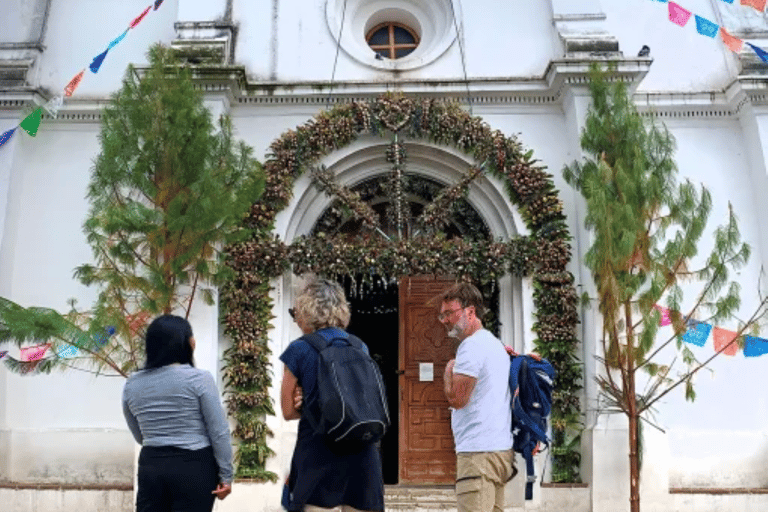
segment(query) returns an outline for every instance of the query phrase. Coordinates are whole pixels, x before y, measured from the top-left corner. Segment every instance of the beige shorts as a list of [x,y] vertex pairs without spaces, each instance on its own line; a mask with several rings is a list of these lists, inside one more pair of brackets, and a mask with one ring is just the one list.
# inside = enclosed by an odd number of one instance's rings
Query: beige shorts
[[517,473],[513,466],[513,451],[511,450],[496,452],[470,452],[457,454],[457,473],[456,484],[457,506],[458,512],[503,512],[504,506],[504,490],[506,483]]

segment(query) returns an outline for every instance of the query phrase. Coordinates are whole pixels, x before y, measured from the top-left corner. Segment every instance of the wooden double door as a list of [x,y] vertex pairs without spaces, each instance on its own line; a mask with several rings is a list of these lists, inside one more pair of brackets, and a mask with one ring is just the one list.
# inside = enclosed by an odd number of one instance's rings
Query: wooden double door
[[455,482],[455,457],[448,404],[444,396],[442,378],[446,362],[455,356],[455,341],[447,338],[445,329],[436,318],[439,305],[427,303],[454,282],[449,279],[426,276],[402,278],[395,286],[393,282],[385,287],[379,278],[372,290],[362,291],[348,280],[344,284],[353,311],[349,331],[357,335],[366,342],[374,359],[379,364],[387,391],[387,397],[392,425],[380,443],[385,484],[447,484]]
[[414,484],[446,484],[455,482],[456,461],[453,438],[450,423],[450,410],[443,391],[443,375],[446,363],[455,356],[456,341],[447,337],[445,328],[437,319],[438,306],[427,302],[453,283],[449,279],[430,277],[408,277],[401,279],[399,289],[399,388],[400,394],[399,413],[399,483]]

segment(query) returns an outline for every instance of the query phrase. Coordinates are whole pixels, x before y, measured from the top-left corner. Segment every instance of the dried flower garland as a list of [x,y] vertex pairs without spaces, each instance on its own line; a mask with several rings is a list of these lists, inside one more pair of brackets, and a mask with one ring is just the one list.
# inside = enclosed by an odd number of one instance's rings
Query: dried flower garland
[[[575,353],[578,343],[574,333],[578,322],[573,278],[566,268],[571,256],[568,229],[552,179],[517,139],[492,130],[479,118],[471,117],[455,103],[386,94],[372,101],[347,104],[322,113],[296,129],[285,133],[271,145],[265,166],[267,181],[264,196],[255,204],[244,224],[255,232],[254,239],[228,248],[230,263],[238,278],[222,293],[226,333],[234,344],[225,355],[225,374],[227,378],[230,411],[239,423],[235,433],[240,440],[237,476],[273,481],[277,476],[264,470],[264,462],[270,454],[265,415],[274,413],[268,393],[271,382],[267,356],[272,305],[269,295],[269,281],[291,268],[297,273],[311,271],[333,276],[382,276],[385,282],[398,276],[413,274],[450,274],[490,284],[506,273],[532,277],[534,290],[536,350],[552,362],[559,372],[553,406],[553,482],[578,482],[581,368]],[[374,236],[351,239],[321,234],[296,240],[289,248],[272,236],[275,215],[289,204],[294,179],[316,166],[321,157],[352,142],[360,135],[385,136],[388,132],[396,135],[386,155],[396,173],[402,171],[406,156],[403,139],[421,139],[460,149],[484,165],[484,171],[505,184],[511,201],[516,204],[531,235],[502,242],[482,240],[450,239],[433,234],[412,241],[406,237],[390,241]],[[326,174],[322,186],[336,194],[347,208],[361,197],[334,187]],[[464,182],[441,193],[441,207],[462,200]],[[441,219],[436,210],[425,208],[425,216],[434,222]],[[469,171],[467,184],[479,173],[476,168]],[[365,218],[365,208],[349,208]],[[403,194],[403,180],[392,192]]]

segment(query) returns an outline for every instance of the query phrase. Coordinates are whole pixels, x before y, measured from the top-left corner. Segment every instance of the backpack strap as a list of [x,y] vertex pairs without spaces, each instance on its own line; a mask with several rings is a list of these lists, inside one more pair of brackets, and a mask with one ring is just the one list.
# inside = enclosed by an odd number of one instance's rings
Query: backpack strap
[[314,332],[307,334],[303,335],[300,339],[306,342],[315,349],[318,353],[325,349],[330,344],[332,340],[327,340],[321,335],[316,332]]
[[346,338],[337,336],[327,339],[316,331],[305,335],[300,338],[312,346],[318,353],[329,346],[334,340],[342,340],[354,347],[361,350],[363,349],[363,342],[357,337],[351,334],[347,333],[348,337]]

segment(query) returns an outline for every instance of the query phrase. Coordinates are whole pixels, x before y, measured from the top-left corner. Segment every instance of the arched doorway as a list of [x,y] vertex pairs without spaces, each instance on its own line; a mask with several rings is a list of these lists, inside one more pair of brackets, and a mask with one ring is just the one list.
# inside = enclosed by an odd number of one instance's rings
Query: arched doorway
[[[352,276],[340,276],[339,280],[344,287],[352,312],[348,330],[366,342],[373,358],[379,364],[386,388],[392,425],[380,443],[385,484],[443,484],[453,482],[455,473],[455,456],[447,403],[443,395],[441,375],[448,360],[453,357],[455,343],[447,338],[428,301],[453,281],[447,277],[426,276],[401,278],[359,274]],[[394,218],[386,174],[378,174],[351,187],[378,215],[381,232],[370,235],[392,239],[399,235]],[[406,217],[401,236],[418,237],[416,220],[447,185],[425,176],[412,174],[404,184],[406,203]],[[492,239],[488,225],[468,201],[460,197],[453,205],[453,214],[440,232],[446,239],[459,238],[478,240]],[[327,207],[313,227],[310,237],[343,236],[352,240],[363,235],[364,227],[361,220],[349,216],[342,201],[336,197]],[[487,293],[490,316],[485,324],[498,335],[498,288],[494,286]]]
[[[227,309],[225,330],[233,338],[233,349],[225,354],[225,372],[237,383],[229,390],[232,409],[247,422],[234,433],[240,439],[241,473],[277,478],[263,469],[269,453],[267,424],[252,413],[271,410],[265,394],[253,392],[270,387],[268,354],[287,342],[288,332],[276,347],[270,342],[271,319],[286,312],[291,294],[272,289],[278,277],[313,272],[327,277],[360,275],[370,283],[378,275],[387,281],[417,275],[448,276],[475,281],[498,289],[501,340],[519,350],[535,348],[566,376],[568,392],[553,402],[553,426],[555,442],[564,442],[567,431],[578,423],[578,400],[572,394],[579,389],[580,368],[573,355],[577,317],[572,276],[565,270],[570,258],[569,235],[560,203],[550,177],[515,138],[490,129],[481,119],[472,117],[456,105],[435,100],[386,95],[367,102],[354,102],[325,111],[297,129],[286,132],[271,145],[265,167],[267,181],[264,195],[255,203],[245,223],[253,238],[228,248],[229,259],[237,275],[235,285],[222,296]],[[332,202],[329,197],[342,198],[347,216],[362,221],[367,236],[312,236],[313,227]],[[447,239],[452,206],[463,196],[488,226],[492,240]],[[391,229],[381,223],[380,215],[351,188],[382,173],[389,175],[388,195],[395,206]],[[413,175],[426,177],[446,185],[432,202],[427,203],[411,228],[408,224],[410,199],[404,184]],[[391,138],[390,144],[381,144],[382,137]],[[556,456],[552,466],[559,470]],[[562,459],[569,465],[574,457]],[[521,284],[521,277],[533,277]],[[405,316],[399,305],[399,319]]]

